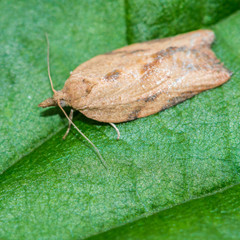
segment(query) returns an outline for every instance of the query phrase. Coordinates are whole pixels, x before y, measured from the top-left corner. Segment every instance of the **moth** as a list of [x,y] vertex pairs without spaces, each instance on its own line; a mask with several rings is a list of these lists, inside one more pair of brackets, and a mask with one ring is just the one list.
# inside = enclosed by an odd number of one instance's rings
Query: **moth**
[[[63,107],[70,106],[72,109],[69,117],[64,113],[68,119],[69,125],[66,136],[70,128],[71,124],[76,128],[72,121],[73,109],[79,111],[87,117],[100,122],[110,123],[118,132],[117,128],[114,124],[133,120],[151,115],[184,101],[203,91],[220,86],[231,78],[231,72],[223,66],[210,48],[215,37],[213,31],[209,30],[198,30],[172,37],[133,44],[95,57],[81,64],[71,73],[62,90],[56,91],[53,86],[50,74],[50,68],[48,63],[48,72],[53,92],[53,97],[47,99],[38,105],[41,107],[59,106],[64,112]],[[48,45],[48,61],[49,63],[49,43]]]

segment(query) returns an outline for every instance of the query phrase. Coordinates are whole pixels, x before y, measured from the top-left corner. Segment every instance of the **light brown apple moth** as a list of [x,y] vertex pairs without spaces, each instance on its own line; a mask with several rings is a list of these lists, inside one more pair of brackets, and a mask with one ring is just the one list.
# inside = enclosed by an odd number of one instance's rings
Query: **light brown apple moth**
[[[167,38],[154,40],[141,43],[132,44],[105,54],[97,56],[78,66],[71,74],[67,80],[62,90],[58,91],[53,89],[54,93],[53,97],[47,99],[38,105],[41,107],[46,107],[59,105],[60,107],[69,106],[74,109],[79,111],[86,116],[97,121],[109,123],[117,129],[113,123],[117,123],[124,122],[151,115],[177,104],[199,93],[208,89],[214,88],[224,83],[230,78],[231,74],[216,57],[214,53],[210,48],[211,44],[214,40],[214,33],[210,30],[199,30]],[[68,118],[71,124],[71,119]]]

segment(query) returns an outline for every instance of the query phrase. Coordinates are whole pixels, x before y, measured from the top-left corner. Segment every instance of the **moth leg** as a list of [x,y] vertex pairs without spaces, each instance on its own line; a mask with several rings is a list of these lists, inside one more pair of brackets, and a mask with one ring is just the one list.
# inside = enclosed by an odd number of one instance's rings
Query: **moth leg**
[[[67,136],[70,130],[71,126],[71,122],[69,121],[69,124],[66,132],[63,137],[64,141]],[[72,122],[73,117],[73,113],[74,111],[72,108],[69,115],[69,117],[71,120]]]
[[117,135],[117,140],[119,140],[120,136],[120,131],[119,130],[114,123],[108,123],[116,130],[118,137]]

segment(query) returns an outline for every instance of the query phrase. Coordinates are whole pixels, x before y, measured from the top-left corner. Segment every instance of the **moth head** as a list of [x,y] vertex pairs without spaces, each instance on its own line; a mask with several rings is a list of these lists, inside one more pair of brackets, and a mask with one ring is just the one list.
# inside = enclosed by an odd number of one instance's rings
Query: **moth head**
[[57,106],[59,102],[62,107],[69,106],[69,105],[65,99],[65,94],[61,91],[56,91],[55,89],[53,97],[49,98],[48,98],[39,104],[38,106],[44,108],[52,106]]
[[52,99],[54,98],[48,98],[39,104],[37,105],[40,107],[44,108],[52,106],[56,106],[57,105],[56,102]]

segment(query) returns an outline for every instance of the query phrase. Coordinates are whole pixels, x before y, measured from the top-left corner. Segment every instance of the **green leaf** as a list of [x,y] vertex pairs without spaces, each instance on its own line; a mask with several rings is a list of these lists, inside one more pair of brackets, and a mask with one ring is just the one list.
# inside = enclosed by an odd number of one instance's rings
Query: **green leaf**
[[[158,212],[168,218],[169,224],[176,224],[175,228],[166,236],[167,226],[162,231],[164,239],[174,237],[178,229],[183,229],[182,238],[189,233],[193,237],[196,232],[201,240],[201,230],[188,226],[188,232],[186,217],[197,223],[194,212],[198,206],[203,207],[200,199],[200,204],[193,202],[187,203],[189,207],[174,206],[239,183],[240,129],[239,121],[240,111],[240,49],[240,11],[221,21],[220,20],[239,8],[239,1],[211,1],[201,4],[190,1],[150,1],[146,3],[139,1],[39,1],[8,1],[4,0],[0,2],[2,26],[8,26],[3,28],[0,40],[3,46],[0,51],[3,70],[1,85],[2,92],[1,97],[1,171],[5,171],[1,176],[1,221],[0,238],[7,239],[80,239],[136,220],[140,217]],[[108,165],[109,170],[105,170],[91,146],[73,129],[65,141],[61,139],[65,131],[67,121],[57,108],[41,110],[36,106],[39,102],[52,95],[47,75],[45,31],[49,34],[51,55],[50,59],[53,82],[56,89],[60,89],[72,70],[82,62],[98,54],[106,52],[125,45],[131,41],[139,41],[159,36],[165,36],[205,26],[217,22],[212,28],[217,36],[213,48],[217,55],[234,74],[229,82],[218,88],[207,91],[185,102],[160,113],[134,121],[118,124],[122,137],[117,142],[115,131],[108,125],[90,120],[79,114],[74,118],[74,122],[97,146]],[[226,219],[239,219],[236,206],[229,200],[226,206]],[[182,224],[176,222],[171,214],[171,208],[185,220]],[[207,214],[212,208],[206,206],[203,215],[206,219],[203,223],[205,228],[210,227]],[[130,223],[119,232],[129,234],[132,227]],[[238,196],[239,188],[234,187],[230,196]],[[200,16],[193,14],[193,9],[203,9]],[[217,196],[211,200],[212,205],[220,203]],[[181,214],[181,207],[189,210],[189,215]],[[227,231],[231,231],[230,220],[225,225]],[[168,22],[169,16],[173,19],[177,16],[182,17]],[[213,221],[217,225],[217,218],[212,217]],[[150,15],[153,19],[148,23]],[[194,15],[196,20],[190,21]],[[133,8],[139,3],[138,9]],[[236,230],[235,235],[240,233]]]
[[172,208],[163,210],[157,214],[153,214],[152,216],[146,216],[139,220],[111,230],[102,234],[87,239],[91,240],[98,239],[98,240],[105,239],[152,239],[150,240],[158,239],[173,239],[171,240],[180,239],[217,239],[215,240],[224,239],[239,239],[240,233],[239,234],[240,224],[240,184],[217,194],[188,202]]
[[127,19],[128,27],[127,29],[128,33],[127,37],[129,42],[138,42],[160,37],[164,37],[205,27],[215,23],[229,15],[240,8],[240,0],[234,0],[228,1],[222,0],[218,1],[214,0],[202,1],[176,0],[167,1],[157,0],[131,0],[126,2]]

